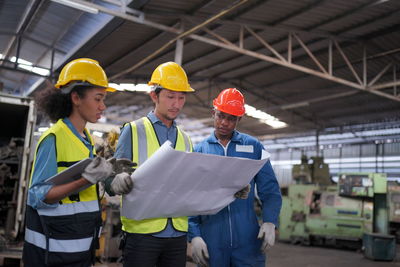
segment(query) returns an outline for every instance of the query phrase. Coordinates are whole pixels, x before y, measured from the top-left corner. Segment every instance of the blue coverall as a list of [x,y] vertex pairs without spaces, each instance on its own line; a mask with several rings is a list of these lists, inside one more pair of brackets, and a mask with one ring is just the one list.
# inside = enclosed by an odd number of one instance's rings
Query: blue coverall
[[[202,237],[206,243],[210,257],[209,262],[211,267],[224,267],[235,266],[239,267],[250,266],[260,266],[264,267],[265,261],[265,256],[260,249],[262,241],[257,238],[259,227],[257,217],[254,210],[255,184],[257,185],[257,192],[262,204],[262,216],[263,222],[270,222],[278,226],[278,219],[282,203],[280,189],[270,162],[268,161],[251,181],[251,190],[247,199],[237,199],[215,215],[206,215],[189,217],[189,241],[197,236]],[[249,135],[241,133],[235,130],[229,143],[225,148],[219,143],[214,133],[202,142],[195,146],[195,152],[253,159],[257,160],[261,159],[263,145],[255,138]]]

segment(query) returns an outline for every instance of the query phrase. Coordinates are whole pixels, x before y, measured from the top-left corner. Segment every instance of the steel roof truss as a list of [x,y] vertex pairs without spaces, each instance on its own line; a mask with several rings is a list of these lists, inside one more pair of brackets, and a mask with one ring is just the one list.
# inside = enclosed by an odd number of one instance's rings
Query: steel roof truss
[[[393,82],[379,84],[372,86],[367,86],[363,83],[342,49],[341,48],[337,40],[333,40],[335,46],[345,61],[350,70],[355,77],[358,83],[353,82],[333,75],[331,69],[332,54],[330,51],[329,56],[330,60],[328,73],[319,71],[290,62],[290,57],[287,62],[284,58],[276,58],[246,49],[244,48],[244,44],[242,41],[240,46],[229,43],[214,40],[200,35],[194,34],[195,31],[214,21],[227,13],[221,12],[216,16],[213,17],[185,32],[181,30],[158,23],[147,20],[143,16],[139,17],[131,15],[126,12],[117,11],[92,3],[80,0],[72,0],[72,1],[85,5],[96,8],[100,11],[108,14],[151,27],[156,28],[163,31],[167,31],[179,35],[170,41],[173,43],[180,38],[187,37],[202,42],[242,54],[299,71],[338,83],[343,84],[356,89],[371,93],[400,102],[400,97],[396,95],[385,93],[377,90],[380,89],[399,85],[400,81],[395,78]],[[132,71],[149,60],[147,57],[145,62],[142,61],[127,70]],[[168,46],[165,45],[155,52],[156,54],[162,48],[161,52],[171,44],[167,43]],[[125,71],[115,75],[112,78],[118,77],[126,73],[126,69]],[[315,58],[311,57],[307,49],[306,51],[315,63],[320,62]],[[248,1],[244,0],[236,5],[240,5]],[[290,50],[288,45],[288,54],[290,54]],[[226,10],[231,10],[232,7]],[[264,45],[268,43],[265,41]],[[367,80],[363,77],[365,82]],[[364,76],[366,73],[364,70]]]

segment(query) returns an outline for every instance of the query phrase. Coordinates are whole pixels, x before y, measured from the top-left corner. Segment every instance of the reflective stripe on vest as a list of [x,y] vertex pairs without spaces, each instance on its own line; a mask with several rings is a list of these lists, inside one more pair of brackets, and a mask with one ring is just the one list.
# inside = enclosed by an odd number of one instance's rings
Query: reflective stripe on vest
[[[146,117],[130,123],[132,132],[132,161],[137,162],[139,166],[144,163],[146,159],[152,155],[160,146],[159,142],[152,124],[150,120]],[[167,218],[161,218],[138,220],[129,219],[125,217],[123,213],[121,214],[122,228],[123,230],[130,233],[140,233],[144,234],[160,232],[166,227],[167,222]],[[177,150],[191,152],[192,150],[192,144],[190,138],[182,131],[177,126],[177,135],[175,149]],[[187,232],[188,228],[188,222],[187,217],[177,217],[172,219],[172,224],[176,230]]]
[[[41,209],[34,209],[27,205],[26,230],[25,241],[33,245],[28,249],[37,250],[30,253],[42,253],[43,249],[53,253],[48,258],[49,263],[56,259],[61,260],[66,264],[73,260],[80,259],[84,260],[90,258],[93,253],[89,250],[94,247],[92,243],[95,236],[101,223],[101,216],[96,185],[92,185],[86,189],[74,195],[74,199],[70,196],[61,200],[59,205],[55,208]],[[61,119],[43,134],[38,143],[34,159],[33,166],[35,166],[37,150],[41,143],[47,136],[52,135],[55,137],[55,145],[57,165],[57,173],[61,172],[73,163],[89,157],[91,152],[63,121]],[[93,141],[85,128],[88,138],[93,146]],[[67,256],[66,257],[65,252],[74,253]],[[30,255],[29,252],[25,255]]]
[[[87,251],[90,249],[93,237],[78,239],[68,240],[60,240],[49,238],[49,247],[48,252],[63,252],[74,253],[78,252]],[[46,248],[46,239],[45,235],[39,233],[26,228],[25,235],[25,241],[30,243],[45,250]]]
[[69,204],[59,205],[58,207],[49,209],[36,209],[39,214],[39,215],[46,216],[56,216],[71,215],[86,212],[94,212],[99,211],[99,204],[97,200],[92,201],[78,202],[77,202]]

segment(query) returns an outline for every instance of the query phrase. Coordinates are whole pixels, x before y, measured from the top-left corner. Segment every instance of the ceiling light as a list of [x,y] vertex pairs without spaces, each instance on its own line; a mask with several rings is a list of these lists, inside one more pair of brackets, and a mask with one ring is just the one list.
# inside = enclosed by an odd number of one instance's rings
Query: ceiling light
[[287,127],[287,124],[284,122],[280,121],[276,119],[277,120],[265,120],[265,122],[263,123],[267,124],[276,129],[281,128]]
[[267,113],[260,110],[257,110],[255,107],[245,104],[246,115],[259,119],[261,122],[271,126],[271,127],[275,129],[280,128],[287,127],[287,125],[286,123],[281,121],[275,117]]
[[146,92],[150,92],[151,88],[151,87],[146,84],[142,84],[124,83],[118,84],[114,83],[110,83],[109,86],[114,88],[118,90],[119,91],[127,91]]
[[59,3],[73,8],[77,9],[94,14],[98,14],[99,10],[93,7],[91,7],[85,4],[73,1],[74,0],[51,0],[51,1]]
[[40,127],[39,126],[38,131],[42,133],[43,132],[47,131],[49,128],[50,127]]
[[98,131],[93,131],[92,135],[93,134],[95,136],[102,138],[103,137],[103,133]]

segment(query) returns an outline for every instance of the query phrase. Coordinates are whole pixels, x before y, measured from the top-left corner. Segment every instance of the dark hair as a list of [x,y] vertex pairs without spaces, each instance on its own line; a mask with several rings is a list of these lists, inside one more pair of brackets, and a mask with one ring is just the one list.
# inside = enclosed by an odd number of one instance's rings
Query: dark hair
[[154,90],[155,93],[158,97],[162,89],[165,89],[160,86],[157,86]]
[[52,122],[56,122],[58,120],[69,116],[72,112],[73,105],[72,107],[71,93],[76,92],[80,98],[84,98],[86,94],[87,90],[92,89],[92,86],[75,86],[69,93],[65,94],[60,89],[52,88],[46,90],[40,93],[36,99],[39,110],[44,111],[49,117]]

